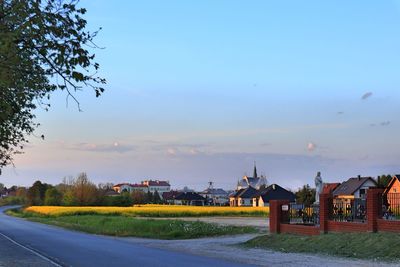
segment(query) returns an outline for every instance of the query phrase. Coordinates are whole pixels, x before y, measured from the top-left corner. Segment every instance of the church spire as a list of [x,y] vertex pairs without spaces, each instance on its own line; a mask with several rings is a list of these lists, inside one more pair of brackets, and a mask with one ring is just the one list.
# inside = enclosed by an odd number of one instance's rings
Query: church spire
[[256,162],[254,160],[254,165],[253,178],[257,178],[258,177],[257,172],[256,166]]

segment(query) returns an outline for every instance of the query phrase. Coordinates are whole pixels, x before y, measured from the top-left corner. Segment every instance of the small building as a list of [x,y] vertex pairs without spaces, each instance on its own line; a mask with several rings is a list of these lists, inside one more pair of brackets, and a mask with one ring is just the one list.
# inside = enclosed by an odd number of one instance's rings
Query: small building
[[209,205],[214,205],[221,206],[225,205],[229,203],[229,194],[224,190],[220,188],[207,188],[207,189],[199,193],[201,196],[205,198],[207,202],[206,204]]
[[273,184],[264,189],[259,190],[258,194],[255,195],[252,202],[253,206],[256,207],[260,206],[261,207],[269,206],[269,201],[272,200],[288,200],[291,202],[295,202],[296,200],[295,194],[287,190],[276,184]]
[[248,186],[250,187],[240,189],[231,195],[229,199],[230,199],[230,206],[253,206],[253,198],[258,194],[258,190],[252,187],[252,186]]
[[198,194],[194,192],[180,192],[179,194],[175,196],[174,200],[174,204],[177,205],[181,205],[200,206],[204,206],[205,204],[205,198]]

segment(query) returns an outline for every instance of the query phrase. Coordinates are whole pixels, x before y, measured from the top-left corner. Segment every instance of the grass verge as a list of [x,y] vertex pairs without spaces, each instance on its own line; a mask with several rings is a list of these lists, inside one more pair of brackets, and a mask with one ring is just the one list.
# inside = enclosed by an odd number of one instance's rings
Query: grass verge
[[237,234],[254,233],[258,231],[254,228],[250,227],[224,226],[201,222],[190,222],[175,220],[167,220],[137,219],[131,216],[111,215],[80,215],[58,216],[48,216],[16,209],[5,212],[9,215],[20,217],[32,221],[63,227],[69,229],[95,234],[125,237],[129,236],[136,237],[163,239],[186,239],[206,237]]
[[284,252],[309,253],[364,259],[379,261],[400,261],[400,254],[398,249],[400,246],[400,234],[386,233],[330,233],[317,236],[302,236],[289,234],[269,235],[260,236],[246,242],[242,245],[249,248],[258,248],[269,249]]

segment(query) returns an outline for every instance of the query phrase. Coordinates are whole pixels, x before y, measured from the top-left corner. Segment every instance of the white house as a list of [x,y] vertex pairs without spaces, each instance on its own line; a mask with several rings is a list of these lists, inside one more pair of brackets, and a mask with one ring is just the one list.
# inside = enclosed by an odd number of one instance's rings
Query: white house
[[141,184],[148,187],[148,190],[152,193],[156,192],[157,191],[160,196],[161,198],[163,194],[163,193],[168,192],[170,191],[171,187],[168,181],[150,180],[146,180],[141,182]]

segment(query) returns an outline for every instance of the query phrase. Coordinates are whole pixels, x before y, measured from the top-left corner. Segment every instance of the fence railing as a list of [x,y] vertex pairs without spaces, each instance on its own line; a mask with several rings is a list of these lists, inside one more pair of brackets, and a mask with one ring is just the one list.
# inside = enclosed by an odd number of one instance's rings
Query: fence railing
[[331,212],[330,213],[330,219],[335,221],[352,222],[366,222],[366,216],[367,212],[366,199],[348,199],[344,200],[340,199],[334,199]]
[[288,223],[292,224],[313,225],[319,225],[319,205],[316,205],[306,206],[302,204],[296,204],[292,203],[289,205],[288,218]]
[[400,193],[389,193],[382,196],[382,218],[389,220],[400,220]]

